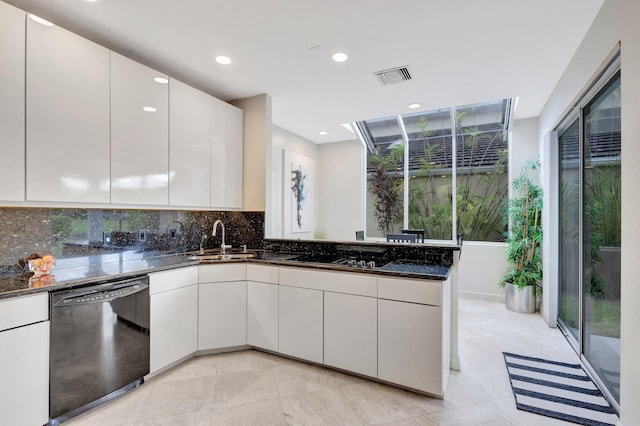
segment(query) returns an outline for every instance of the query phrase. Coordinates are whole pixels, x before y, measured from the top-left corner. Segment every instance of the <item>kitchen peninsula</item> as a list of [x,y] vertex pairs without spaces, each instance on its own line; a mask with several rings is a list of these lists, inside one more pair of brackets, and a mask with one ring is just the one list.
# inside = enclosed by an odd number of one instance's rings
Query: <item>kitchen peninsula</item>
[[[440,398],[445,396],[450,365],[456,354],[457,318],[452,314],[459,247],[455,245],[447,246],[376,244],[369,243],[265,240],[265,250],[253,250],[254,258],[210,261],[198,260],[197,253],[126,252],[60,259],[50,283],[36,288],[27,274],[9,275],[0,279],[0,341],[9,334],[28,333],[37,328],[40,335],[38,342],[27,342],[28,334],[19,340],[3,365],[16,365],[16,359],[37,347],[39,355],[48,353],[48,292],[105,281],[149,274],[151,317],[151,377],[175,366],[194,355],[254,348],[338,369]],[[47,371],[37,378],[31,374],[19,380],[37,382],[37,388],[47,388]],[[33,312],[32,316],[19,315],[21,322],[4,323],[18,308],[23,312]],[[355,266],[334,260],[356,260]],[[46,395],[42,394],[42,407],[47,407]],[[14,400],[15,407],[25,406]]]

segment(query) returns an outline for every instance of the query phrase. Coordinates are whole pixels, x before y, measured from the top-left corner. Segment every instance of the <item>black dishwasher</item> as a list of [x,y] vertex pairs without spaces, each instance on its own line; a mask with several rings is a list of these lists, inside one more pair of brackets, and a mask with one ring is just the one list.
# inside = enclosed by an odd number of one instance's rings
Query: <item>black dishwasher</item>
[[148,276],[143,276],[130,279],[106,282],[65,290],[50,292],[51,337],[50,342],[50,425],[56,425],[106,400],[143,383],[143,376],[149,373],[150,345],[150,307]]

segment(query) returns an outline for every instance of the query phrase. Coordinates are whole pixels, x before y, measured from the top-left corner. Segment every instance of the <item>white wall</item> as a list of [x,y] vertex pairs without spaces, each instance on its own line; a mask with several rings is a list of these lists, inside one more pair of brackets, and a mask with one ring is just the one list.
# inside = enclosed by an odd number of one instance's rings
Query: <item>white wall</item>
[[[524,119],[514,120],[511,127],[511,134],[509,150],[509,172],[510,180],[518,176],[523,166],[530,160],[536,160],[540,159],[538,139],[538,118],[530,118]],[[534,178],[538,178],[536,175]]]
[[318,185],[317,214],[317,228],[318,234],[329,240],[355,240],[355,231],[364,229],[363,217],[364,165],[363,158],[365,149],[360,141],[350,141],[318,145],[317,179]]
[[489,301],[504,302],[505,298],[504,290],[498,286],[501,276],[505,273],[509,266],[506,260],[505,252],[506,244],[502,243],[476,242],[464,241],[462,247],[458,275],[458,279],[459,293],[460,297],[470,298]]
[[[478,242],[465,241],[461,254],[459,276],[459,293],[461,297],[500,302],[504,302],[504,290],[497,285],[501,277],[509,267],[505,253],[506,244],[502,243]],[[530,160],[538,160],[538,122],[537,118],[514,120],[511,129],[509,152],[509,181],[518,176],[522,167]],[[511,187],[508,192],[511,196]],[[537,180],[537,175],[532,177]],[[486,265],[491,265],[490,269]],[[477,273],[483,271],[481,275]]]
[[[553,128],[574,99],[618,42],[621,41],[622,51],[622,227],[621,313],[621,423],[627,426],[640,424],[640,364],[637,359],[640,348],[640,309],[636,306],[640,300],[640,270],[636,265],[640,256],[640,228],[637,224],[637,213],[640,209],[640,193],[637,189],[637,184],[640,180],[640,168],[637,164],[640,153],[640,119],[640,26],[637,21],[640,16],[640,3],[635,0],[607,0],[602,8],[544,108],[539,118],[540,148],[545,148],[545,137]],[[557,234],[554,240],[547,232],[543,249],[548,254],[557,256]],[[549,271],[545,264],[545,286],[557,285],[557,271]]]
[[[267,192],[268,208],[265,214],[265,237],[270,238],[293,238],[285,232],[283,224],[283,190],[284,186],[283,175],[283,154],[284,150],[308,157],[314,161],[316,171],[313,180],[318,176],[317,169],[317,148],[316,144],[273,124],[272,129],[272,135],[268,152],[270,158],[267,162],[270,172],[267,176]],[[311,232],[295,234],[296,239],[314,239],[315,227]],[[312,193],[313,204],[316,208],[315,217],[317,217],[317,182],[315,182],[315,189]]]
[[243,211],[266,211],[266,199],[265,195],[266,189],[265,179],[267,167],[266,161],[267,147],[271,139],[271,99],[269,95],[264,94],[253,97],[235,100],[229,102],[243,110]]

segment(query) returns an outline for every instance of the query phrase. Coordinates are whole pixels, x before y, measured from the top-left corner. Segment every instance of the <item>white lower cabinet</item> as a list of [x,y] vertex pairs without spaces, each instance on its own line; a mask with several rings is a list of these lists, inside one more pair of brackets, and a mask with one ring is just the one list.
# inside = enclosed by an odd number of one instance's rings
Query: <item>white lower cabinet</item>
[[367,376],[441,397],[445,394],[449,374],[450,322],[450,280],[442,281],[380,277],[369,274],[341,273],[240,263],[227,263],[214,265],[203,265],[150,274],[151,314],[151,373],[156,372],[197,351],[230,348],[248,345]]
[[2,424],[18,426],[28,426],[47,424],[49,417],[49,321],[38,323],[0,332],[0,383],[4,384],[0,388],[0,413],[2,413]]
[[228,282],[199,283],[198,334],[198,350],[204,350],[246,345],[246,325],[247,285],[246,281],[232,281]]
[[373,377],[377,377],[377,298],[345,294],[324,292],[324,363],[331,366]]
[[278,351],[278,267],[273,266],[257,265],[247,264],[247,344],[259,348],[265,349],[276,352]]
[[257,347],[273,351],[278,351],[278,299],[279,289],[277,284],[247,281],[247,344]]
[[278,340],[278,327],[279,321],[278,317],[279,295],[279,268],[274,266],[247,264],[247,344],[272,351],[278,351],[279,347]]
[[207,350],[246,345],[246,312],[247,298],[246,267],[245,263],[232,263],[228,264],[208,265],[199,265],[199,293],[198,316],[198,350]]
[[436,395],[443,395],[442,371],[443,365],[442,352],[442,308],[438,306],[425,305],[389,300],[378,299],[378,379],[398,384]]
[[154,373],[195,352],[197,348],[198,310],[198,267],[190,267],[150,274],[150,317],[151,322],[150,339],[150,373]]
[[0,413],[2,417],[2,424],[21,426],[41,425],[47,423],[49,416],[49,352],[50,324],[48,320],[48,293],[43,293],[34,296],[20,297],[0,302],[0,384]]
[[280,285],[279,290],[279,352],[288,355],[318,363],[323,363],[323,291],[284,286]]

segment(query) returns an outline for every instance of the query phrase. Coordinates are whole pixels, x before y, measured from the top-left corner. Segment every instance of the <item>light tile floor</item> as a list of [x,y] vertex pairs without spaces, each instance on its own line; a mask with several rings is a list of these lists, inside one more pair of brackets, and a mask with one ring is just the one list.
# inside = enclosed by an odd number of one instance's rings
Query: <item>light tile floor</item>
[[461,372],[452,371],[445,400],[431,398],[327,369],[256,351],[249,351],[196,357],[148,381],[140,387],[126,394],[69,421],[65,426],[226,425],[485,425],[489,426],[510,425],[562,425],[567,423],[516,410],[502,355],[503,351],[577,363],[577,357],[558,329],[548,328],[539,315],[516,314],[506,310],[503,304],[460,299],[460,344]]

